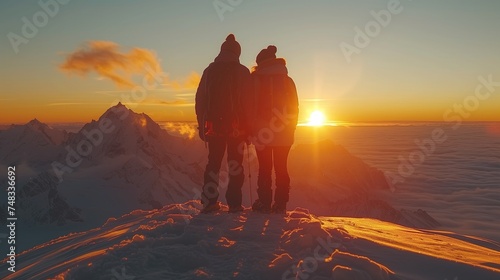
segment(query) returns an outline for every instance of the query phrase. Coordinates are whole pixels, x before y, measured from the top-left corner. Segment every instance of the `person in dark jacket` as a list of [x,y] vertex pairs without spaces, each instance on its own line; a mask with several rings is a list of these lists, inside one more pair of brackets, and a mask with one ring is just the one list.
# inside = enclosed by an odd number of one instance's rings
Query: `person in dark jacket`
[[202,212],[206,213],[218,210],[220,206],[218,201],[219,173],[224,155],[227,149],[228,176],[229,180],[226,193],[226,198],[230,212],[242,211],[242,187],[244,180],[244,173],[242,164],[243,154],[238,148],[243,146],[248,135],[249,129],[245,112],[248,112],[246,98],[249,98],[250,80],[250,73],[248,68],[240,64],[239,59],[241,48],[234,35],[230,33],[222,45],[219,55],[215,59],[204,71],[196,93],[195,107],[200,138],[208,145],[208,161],[204,174],[204,183],[201,198],[204,207]]
[[[252,107],[250,115],[252,126],[252,138],[255,146],[259,164],[258,185],[258,198],[251,207],[255,211],[267,213],[271,212],[280,213],[285,213],[286,205],[289,200],[290,179],[287,168],[287,160],[289,152],[294,141],[294,135],[298,118],[298,99],[295,84],[288,74],[286,62],[283,58],[276,58],[277,47],[269,46],[259,53],[256,58],[257,65],[251,75],[253,88],[252,93]],[[273,166],[275,171],[276,185],[273,206],[272,173]]]

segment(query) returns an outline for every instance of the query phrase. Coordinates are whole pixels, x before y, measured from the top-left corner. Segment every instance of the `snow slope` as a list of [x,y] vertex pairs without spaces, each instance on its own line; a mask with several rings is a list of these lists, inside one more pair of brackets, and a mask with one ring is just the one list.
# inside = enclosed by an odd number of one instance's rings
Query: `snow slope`
[[0,271],[0,279],[11,279],[200,279],[367,279],[461,279],[500,279],[500,245],[493,242],[449,233],[414,229],[373,219],[357,218],[319,217],[312,215],[305,209],[298,208],[283,215],[271,215],[255,213],[248,211],[236,214],[221,212],[213,214],[199,214],[200,204],[196,201],[190,201],[183,204],[168,205],[159,210],[143,211],[137,210],[116,219],[111,217],[103,226],[89,231],[76,233],[56,239],[18,255],[17,272],[11,275],[4,270]]

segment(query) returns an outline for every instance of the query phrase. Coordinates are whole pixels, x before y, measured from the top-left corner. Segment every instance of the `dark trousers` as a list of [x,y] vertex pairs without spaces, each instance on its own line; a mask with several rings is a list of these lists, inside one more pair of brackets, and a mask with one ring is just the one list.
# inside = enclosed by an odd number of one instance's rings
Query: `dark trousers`
[[226,150],[227,152],[228,176],[229,180],[226,193],[226,199],[228,206],[233,207],[241,206],[242,200],[242,188],[244,180],[244,172],[242,164],[243,158],[244,141],[242,138],[226,137],[211,137],[208,141],[208,147],[209,151],[208,160],[204,175],[204,183],[202,195],[202,202],[204,205],[216,203],[218,199],[219,195],[218,189],[219,185],[219,174],[223,158]]
[[272,201],[272,170],[274,165],[276,177],[276,189],[274,197],[275,204],[286,204],[289,199],[290,179],[287,168],[287,159],[291,146],[283,146],[267,147],[256,149],[259,164],[258,187],[257,191],[261,202],[265,204],[270,204]]

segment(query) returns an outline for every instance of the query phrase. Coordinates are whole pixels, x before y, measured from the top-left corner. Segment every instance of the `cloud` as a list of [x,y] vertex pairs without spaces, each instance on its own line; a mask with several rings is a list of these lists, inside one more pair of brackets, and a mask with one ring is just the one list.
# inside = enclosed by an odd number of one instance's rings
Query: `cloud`
[[178,99],[177,100],[169,101],[159,101],[159,104],[163,105],[178,106],[194,106],[194,103],[185,101],[186,100]]
[[105,105],[110,103],[97,103],[79,102],[59,102],[57,103],[49,103],[45,105],[48,106],[60,106],[77,105],[92,105],[101,104]]
[[169,83],[165,85],[174,89],[180,90],[181,88],[182,90],[187,89],[196,89],[198,86],[201,79],[201,76],[197,73],[193,71],[189,75],[183,82],[173,81],[169,81]]
[[318,102],[331,101],[331,99],[319,98],[303,98],[305,99],[301,99],[301,101],[310,102]]
[[[148,88],[148,97],[139,103],[143,105],[189,106],[194,106],[193,100],[186,101],[186,98],[192,99],[202,77],[197,72],[193,71],[184,79],[175,80],[169,79],[169,76],[163,72],[159,60],[154,51],[135,47],[125,51],[117,43],[108,41],[89,41],[71,53],[67,54],[63,62],[59,65],[59,69],[66,73],[84,76],[94,73],[98,74],[98,79],[112,81],[119,89],[115,91],[100,91],[97,93],[113,96],[122,94],[137,86],[144,85],[144,80],[139,84],[136,82],[138,78],[146,79],[148,86],[156,82],[157,88]],[[64,103],[54,103],[49,106],[59,106],[64,105]],[[168,101],[157,101],[163,99]]]
[[179,123],[169,122],[164,124],[164,127],[167,131],[176,133],[182,136],[186,136],[190,139],[193,139],[196,134],[197,134],[197,130],[195,125],[186,123]]
[[132,76],[136,75],[144,77],[151,81],[155,76],[162,72],[161,66],[155,53],[149,50],[141,48],[132,48],[128,53],[120,51],[120,46],[114,42],[104,41],[89,41],[80,48],[66,56],[65,61],[58,67],[63,71],[69,73],[75,73],[81,75],[86,75],[93,72],[97,73],[100,77],[108,79],[112,81],[119,87],[131,88],[137,85],[132,79]]

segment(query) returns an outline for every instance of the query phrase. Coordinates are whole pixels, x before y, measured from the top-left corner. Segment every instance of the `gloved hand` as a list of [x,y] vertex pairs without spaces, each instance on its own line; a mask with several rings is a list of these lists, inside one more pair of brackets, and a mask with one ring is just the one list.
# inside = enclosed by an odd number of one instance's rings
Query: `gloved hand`
[[199,125],[198,127],[198,133],[201,140],[204,141],[206,140],[206,137],[204,133],[204,129],[200,129]]

